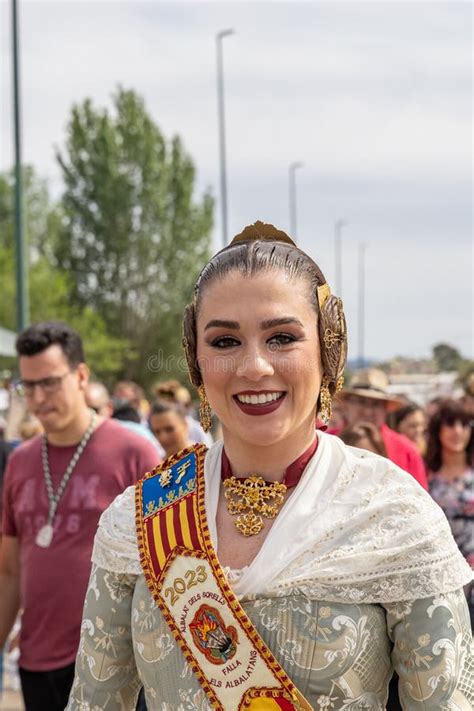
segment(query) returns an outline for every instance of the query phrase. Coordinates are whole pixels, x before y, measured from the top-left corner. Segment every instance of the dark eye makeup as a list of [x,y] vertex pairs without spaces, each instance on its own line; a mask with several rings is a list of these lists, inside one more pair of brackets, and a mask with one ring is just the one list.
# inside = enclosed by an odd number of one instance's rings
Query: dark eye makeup
[[236,345],[239,345],[239,341],[233,337],[227,336],[219,337],[211,340],[209,344],[213,347],[222,349],[232,347]]
[[280,333],[273,336],[267,341],[269,344],[281,346],[287,345],[298,340],[300,340],[293,335],[284,333]]
[[[299,339],[293,335],[285,333],[273,334],[268,340],[267,338],[267,343],[274,348],[287,345]],[[220,349],[224,349],[234,347],[240,344],[239,340],[232,336],[221,336],[213,339],[209,342],[211,346]]]

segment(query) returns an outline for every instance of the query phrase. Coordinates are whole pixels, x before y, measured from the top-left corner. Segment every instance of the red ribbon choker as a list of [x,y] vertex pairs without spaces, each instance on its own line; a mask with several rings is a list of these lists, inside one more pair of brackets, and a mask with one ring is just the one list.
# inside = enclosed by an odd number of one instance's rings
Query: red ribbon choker
[[[318,440],[316,436],[313,443],[293,462],[287,467],[282,483],[288,488],[296,487],[307,465],[317,450]],[[233,475],[229,461],[224,448],[222,452],[221,469],[221,479],[224,480],[231,478]],[[241,477],[239,481],[244,481],[247,477]],[[248,476],[259,476],[257,473]]]

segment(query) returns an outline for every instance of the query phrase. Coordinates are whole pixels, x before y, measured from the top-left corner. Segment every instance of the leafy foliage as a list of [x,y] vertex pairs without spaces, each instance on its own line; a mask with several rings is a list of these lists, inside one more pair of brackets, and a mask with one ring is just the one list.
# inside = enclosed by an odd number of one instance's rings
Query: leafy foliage
[[[194,200],[195,167],[178,136],[168,142],[146,111],[143,101],[132,91],[119,89],[113,99],[113,112],[94,107],[88,99],[72,108],[64,150],[56,155],[62,170],[65,189],[58,204],[51,203],[46,182],[38,178],[31,167],[26,167],[23,174],[25,217],[29,262],[30,318],[32,322],[52,318],[64,319],[77,329],[84,339],[88,362],[95,374],[107,382],[118,377],[132,378],[144,385],[163,375],[185,378],[181,355],[181,320],[184,306],[191,297],[196,276],[209,254],[214,199],[206,192],[199,201]],[[0,174],[0,280],[3,288],[0,306],[0,325],[15,330],[15,275],[13,217],[13,175]]]
[[[48,319],[60,319],[66,321],[76,328],[83,338],[89,365],[98,376],[108,378],[115,373],[119,373],[123,367],[124,352],[128,345],[127,340],[109,337],[104,319],[89,307],[79,309],[68,302],[69,284],[68,275],[53,265],[47,257],[54,235],[54,227],[57,223],[57,215],[50,201],[46,183],[38,178],[30,166],[24,170],[25,225],[29,247],[29,263],[30,321],[35,322]],[[2,239],[0,246],[0,282],[2,286],[2,297],[0,301],[0,325],[11,330],[16,329],[16,295],[13,211],[13,181],[11,175],[1,174],[0,179],[0,232]],[[14,367],[11,358],[7,365]]]
[[433,358],[440,372],[447,371],[457,371],[463,360],[462,356],[456,348],[446,343],[439,343],[433,347]]
[[70,302],[79,308],[89,307],[102,315],[112,336],[127,339],[134,347],[134,351],[126,353],[124,374],[145,384],[157,376],[145,364],[159,353],[171,364],[168,373],[182,377],[177,363],[180,353],[181,317],[185,303],[191,298],[193,283],[208,255],[212,222],[213,200],[207,192],[199,203],[193,200],[195,169],[178,136],[167,142],[135,92],[119,89],[113,99],[113,116],[105,109],[96,109],[89,100],[73,107],[67,131],[66,151],[57,155],[66,187],[61,201],[62,219],[54,250],[56,263],[71,276],[68,285]]

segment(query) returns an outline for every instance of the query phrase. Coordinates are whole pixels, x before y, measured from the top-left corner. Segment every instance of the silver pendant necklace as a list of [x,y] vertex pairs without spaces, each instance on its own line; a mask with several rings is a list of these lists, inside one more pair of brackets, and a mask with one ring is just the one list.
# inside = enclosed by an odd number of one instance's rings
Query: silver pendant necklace
[[35,540],[37,545],[43,548],[47,548],[51,545],[54,533],[53,524],[57,508],[71,475],[94,430],[96,415],[95,411],[91,411],[91,418],[89,426],[80,441],[55,493],[53,487],[48,458],[48,444],[46,435],[43,436],[42,445],[42,457],[43,471],[48,498],[49,505],[48,518],[47,522],[38,532]]

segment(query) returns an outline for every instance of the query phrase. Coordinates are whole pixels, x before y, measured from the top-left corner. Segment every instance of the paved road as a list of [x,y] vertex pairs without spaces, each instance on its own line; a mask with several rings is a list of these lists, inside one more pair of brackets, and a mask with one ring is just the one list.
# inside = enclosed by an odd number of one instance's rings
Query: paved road
[[23,704],[21,698],[21,694],[18,692],[12,691],[8,691],[0,692],[0,711],[23,711],[24,709]]

